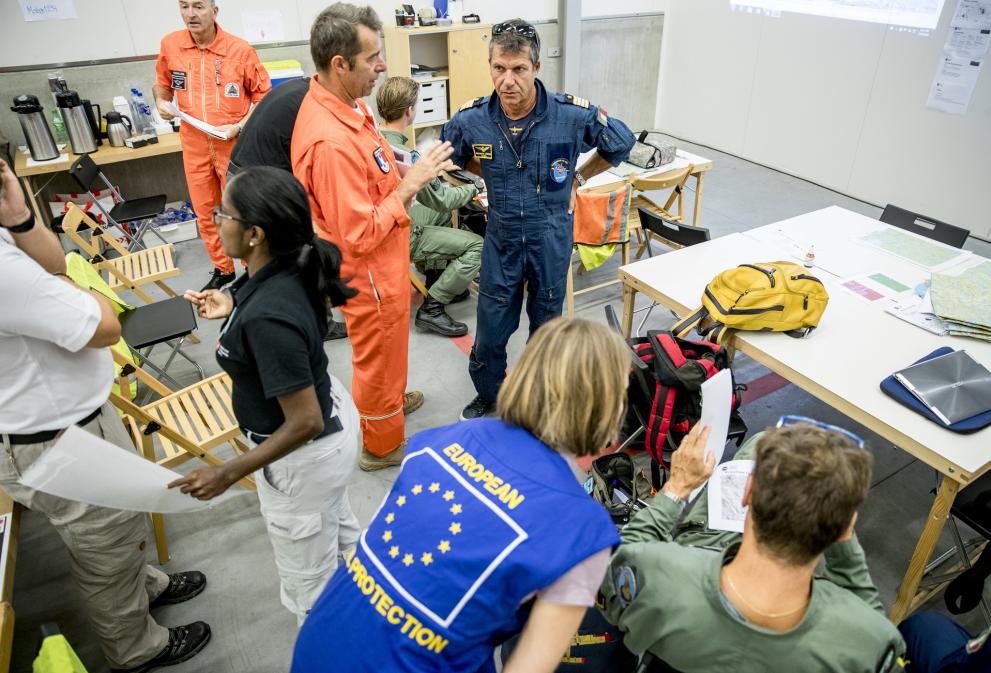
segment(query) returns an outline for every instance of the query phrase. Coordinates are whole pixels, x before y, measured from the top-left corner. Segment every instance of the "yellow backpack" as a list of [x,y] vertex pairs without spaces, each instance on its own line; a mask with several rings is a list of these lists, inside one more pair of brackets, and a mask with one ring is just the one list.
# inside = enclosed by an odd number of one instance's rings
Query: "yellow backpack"
[[681,337],[695,327],[701,336],[712,342],[722,344],[729,330],[766,331],[784,332],[795,337],[804,337],[817,326],[828,304],[828,294],[822,282],[800,265],[784,261],[745,264],[721,272],[705,288],[701,307],[674,325],[670,331]]

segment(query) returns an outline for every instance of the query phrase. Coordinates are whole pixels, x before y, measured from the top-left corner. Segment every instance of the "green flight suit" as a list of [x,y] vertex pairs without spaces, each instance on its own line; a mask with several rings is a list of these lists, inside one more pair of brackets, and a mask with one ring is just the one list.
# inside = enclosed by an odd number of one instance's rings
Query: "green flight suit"
[[[443,304],[447,304],[456,296],[462,293],[477,276],[480,268],[483,239],[472,232],[451,227],[451,212],[469,203],[478,194],[478,189],[472,184],[454,187],[441,178],[437,178],[416,195],[416,199],[408,211],[411,219],[410,242],[410,259],[428,270],[445,269],[443,274],[429,289],[429,295]],[[390,145],[400,147],[406,144],[407,139],[402,133],[387,129],[379,129]]]
[[[776,632],[746,623],[728,610],[721,595],[720,570],[739,550],[740,534],[707,529],[706,494],[704,490],[675,538],[672,533],[681,513],[681,505],[660,494],[621,531],[622,543],[613,558],[601,589],[604,615],[624,632],[624,644],[637,655],[648,651],[681,673],[732,671],[736,673],[798,672],[865,673],[901,671],[905,645],[897,629],[885,616],[857,538],[834,544],[825,552],[825,572],[813,579],[811,600],[803,621],[789,632]],[[752,458],[758,434],[745,444],[736,458]]]

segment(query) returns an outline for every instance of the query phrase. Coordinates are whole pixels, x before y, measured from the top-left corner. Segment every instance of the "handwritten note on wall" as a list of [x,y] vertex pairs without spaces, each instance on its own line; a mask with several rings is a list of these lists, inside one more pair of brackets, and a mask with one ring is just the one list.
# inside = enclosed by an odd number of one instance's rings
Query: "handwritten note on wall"
[[74,0],[18,0],[26,22],[65,20],[78,19]]

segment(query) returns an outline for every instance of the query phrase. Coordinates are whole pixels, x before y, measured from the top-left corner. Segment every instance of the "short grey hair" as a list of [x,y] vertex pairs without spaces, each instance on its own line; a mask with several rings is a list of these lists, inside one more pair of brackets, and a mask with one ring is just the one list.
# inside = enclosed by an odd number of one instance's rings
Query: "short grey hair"
[[[531,62],[535,67],[538,62],[540,47],[539,34],[535,33],[532,39],[524,37],[518,33],[509,31],[493,36],[489,45],[489,60],[491,61],[494,47],[498,46],[501,52],[507,54],[522,54],[528,47]],[[501,23],[516,25],[531,25],[520,18],[515,18]]]
[[320,71],[327,71],[333,56],[341,55],[352,69],[355,65],[355,58],[361,51],[361,45],[358,33],[358,26],[362,25],[376,32],[381,30],[382,24],[372,6],[358,6],[348,3],[338,2],[328,7],[319,14],[312,25],[310,36],[310,44],[311,56],[315,66]]

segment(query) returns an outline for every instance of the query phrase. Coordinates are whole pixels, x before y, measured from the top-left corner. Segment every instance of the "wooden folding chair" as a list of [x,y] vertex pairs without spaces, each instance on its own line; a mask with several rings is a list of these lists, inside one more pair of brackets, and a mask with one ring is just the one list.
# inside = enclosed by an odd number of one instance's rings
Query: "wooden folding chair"
[[428,295],[428,290],[423,280],[422,281],[411,265],[409,272],[410,282],[414,289],[421,294],[424,299],[426,299]]
[[[150,304],[155,302],[141,287],[153,283],[173,298],[178,294],[163,281],[181,274],[174,261],[174,247],[171,243],[131,252],[101,226],[74,204],[69,204],[62,222],[62,229],[69,237],[90,259],[100,269],[108,272],[110,288],[117,292],[127,289],[131,290],[145,302]],[[111,248],[118,256],[109,259],[105,252]]]
[[[647,239],[640,221],[638,208],[642,207],[660,217],[672,222],[684,223],[684,187],[695,168],[692,164],[672,172],[662,173],[646,177],[631,176],[631,183],[635,192],[632,200],[629,226],[631,231],[636,231],[639,242],[635,257],[639,259],[647,249]],[[663,206],[659,205],[643,193],[653,191],[663,191],[671,188],[671,192]]]
[[[223,372],[176,391],[171,390],[140,367],[136,367],[117,352],[113,352],[114,359],[122,366],[118,387],[121,393],[111,392],[110,401],[123,413],[135,443],[145,457],[164,467],[171,468],[195,457],[211,465],[222,465],[224,461],[212,452],[219,447],[229,443],[237,455],[248,451],[248,446],[241,438],[242,433],[232,410],[231,395],[231,379]],[[151,514],[160,563],[166,563],[169,555],[162,514]],[[130,399],[130,382],[127,378],[132,375],[159,396],[154,400],[141,406]],[[248,476],[237,483],[250,490],[255,490],[254,478]]]

